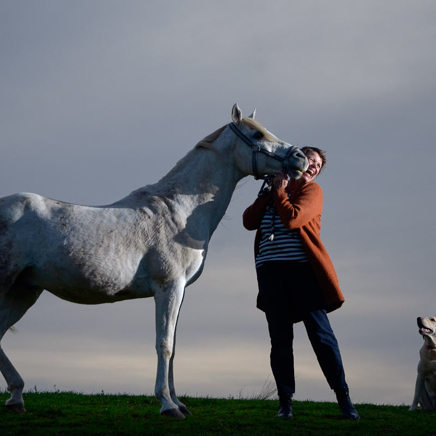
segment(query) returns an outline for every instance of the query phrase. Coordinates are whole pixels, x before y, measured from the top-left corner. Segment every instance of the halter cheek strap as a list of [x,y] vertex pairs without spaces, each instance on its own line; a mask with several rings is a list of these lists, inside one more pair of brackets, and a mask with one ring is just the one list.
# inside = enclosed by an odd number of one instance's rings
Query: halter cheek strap
[[247,145],[252,149],[252,166],[253,172],[255,179],[258,179],[262,177],[258,175],[257,155],[261,150],[260,146],[251,141],[251,139],[246,136],[238,127],[235,123],[230,123],[229,126],[234,133]]

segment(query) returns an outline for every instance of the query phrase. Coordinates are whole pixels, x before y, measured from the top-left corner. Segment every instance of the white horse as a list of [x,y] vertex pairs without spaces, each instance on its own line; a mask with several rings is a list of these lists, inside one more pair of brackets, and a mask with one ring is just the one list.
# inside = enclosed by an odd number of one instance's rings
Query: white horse
[[[202,140],[159,182],[139,189],[112,205],[93,207],[75,205],[49,199],[30,193],[20,193],[0,199],[0,340],[8,329],[20,320],[25,313],[36,301],[44,289],[67,301],[84,304],[98,304],[137,298],[154,297],[156,310],[156,345],[158,364],[155,393],[162,404],[160,413],[178,418],[191,413],[177,398],[174,387],[173,370],[176,325],[186,286],[194,282],[202,272],[210,238],[226,211],[238,181],[248,175],[273,175],[283,170],[297,179],[307,168],[307,160],[299,149],[276,138],[251,116],[243,117],[238,105],[233,105],[231,122]],[[24,386],[23,380],[0,347],[0,368],[12,397],[5,402],[7,407],[19,413],[25,413],[22,391]]]

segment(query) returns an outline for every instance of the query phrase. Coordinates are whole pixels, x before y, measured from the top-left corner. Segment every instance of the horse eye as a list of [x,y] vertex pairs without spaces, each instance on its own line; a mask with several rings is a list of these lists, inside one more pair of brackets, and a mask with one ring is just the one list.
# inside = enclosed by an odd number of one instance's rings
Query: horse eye
[[260,140],[261,139],[264,137],[263,133],[259,131],[257,131],[253,134],[253,138],[256,139]]

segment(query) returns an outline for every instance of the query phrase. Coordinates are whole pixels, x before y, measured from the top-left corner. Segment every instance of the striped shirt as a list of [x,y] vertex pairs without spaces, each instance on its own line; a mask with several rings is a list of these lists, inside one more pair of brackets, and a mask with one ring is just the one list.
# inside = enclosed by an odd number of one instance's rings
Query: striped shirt
[[269,206],[262,220],[260,228],[262,235],[259,247],[259,252],[256,258],[256,267],[261,266],[264,262],[271,261],[292,260],[290,261],[307,262],[308,258],[300,239],[298,229],[292,230],[285,227],[278,216],[275,205]]

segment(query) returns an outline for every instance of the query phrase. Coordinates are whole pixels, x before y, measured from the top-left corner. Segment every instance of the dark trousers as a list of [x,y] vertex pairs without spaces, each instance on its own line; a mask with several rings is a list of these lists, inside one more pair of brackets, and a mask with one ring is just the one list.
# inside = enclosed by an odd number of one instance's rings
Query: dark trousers
[[327,316],[319,286],[309,262],[275,261],[265,263],[257,269],[257,273],[259,288],[259,297],[266,315],[271,342],[271,366],[278,389],[279,396],[283,393],[295,393],[294,357],[293,352],[293,325],[296,319],[302,319],[310,341],[322,370],[331,389],[338,390],[347,387],[339,346]]

